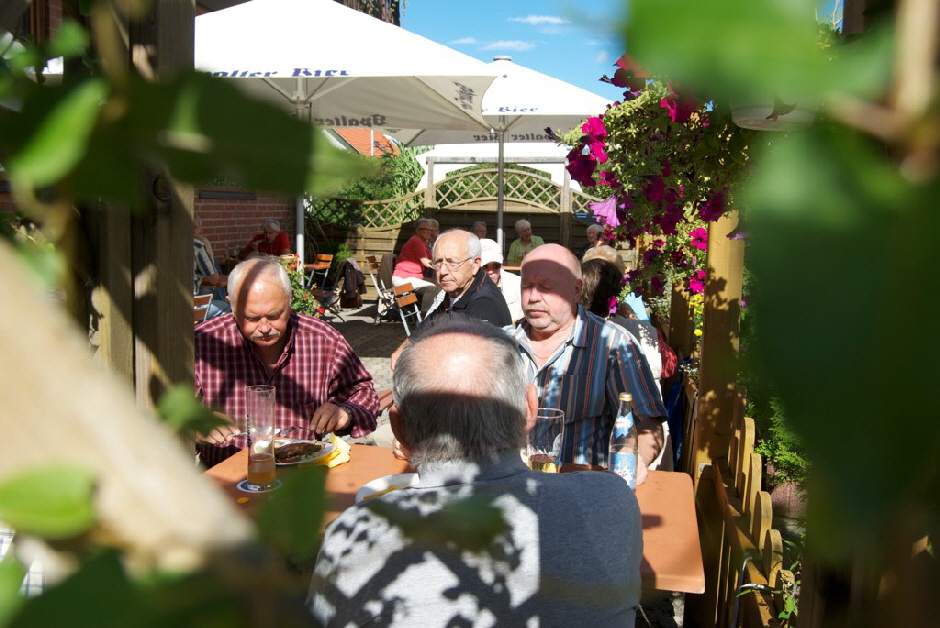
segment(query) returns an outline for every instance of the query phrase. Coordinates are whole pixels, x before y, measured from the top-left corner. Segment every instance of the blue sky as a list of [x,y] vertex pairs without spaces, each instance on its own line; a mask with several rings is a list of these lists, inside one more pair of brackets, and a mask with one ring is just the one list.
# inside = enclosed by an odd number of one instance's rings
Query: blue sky
[[497,55],[510,55],[514,62],[581,87],[611,100],[622,97],[622,90],[598,81],[602,75],[613,76],[613,64],[623,51],[623,43],[614,33],[624,6],[624,0],[593,0],[587,2],[572,0],[407,0],[402,16],[402,26],[408,30],[487,62]]

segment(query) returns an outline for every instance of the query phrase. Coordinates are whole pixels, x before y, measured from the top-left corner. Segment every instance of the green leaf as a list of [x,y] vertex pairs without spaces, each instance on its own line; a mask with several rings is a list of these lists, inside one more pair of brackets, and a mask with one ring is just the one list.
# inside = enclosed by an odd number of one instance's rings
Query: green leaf
[[319,544],[319,532],[325,510],[325,468],[321,466],[311,466],[292,470],[281,478],[282,486],[268,498],[259,511],[257,521],[260,538],[297,562],[306,562],[314,556]]
[[78,84],[57,101],[35,128],[22,150],[12,156],[9,160],[10,177],[20,185],[32,187],[40,187],[53,184],[75,166],[82,157],[90,135],[96,122],[102,101],[108,91],[107,83],[99,79],[88,79]]
[[48,44],[48,50],[51,56],[56,57],[61,56],[65,57],[79,55],[86,49],[89,43],[88,34],[82,26],[71,20],[64,20]]
[[136,592],[126,576],[118,552],[109,549],[82,563],[78,571],[55,587],[46,588],[41,596],[28,599],[19,612],[8,625],[8,628],[65,628],[77,626],[93,626],[97,628],[118,628],[141,625],[141,618],[135,609],[139,610],[139,601]]
[[224,420],[219,418],[197,400],[191,387],[183,385],[174,385],[161,398],[157,406],[158,415],[175,431],[186,437],[196,433],[207,434],[217,427],[229,424]]
[[629,52],[643,67],[684,87],[730,98],[743,99],[779,94],[807,94],[817,98],[827,86],[829,78],[819,40],[815,17],[815,1],[807,0],[741,2],[737,0],[635,0],[630,3],[625,33]]
[[5,625],[8,620],[21,606],[23,599],[19,592],[26,574],[26,570],[16,558],[13,551],[8,551],[4,558],[0,563],[0,625]]
[[69,538],[87,530],[95,521],[92,498],[95,484],[95,475],[85,468],[72,465],[54,465],[32,470],[7,480],[0,485],[0,518],[17,531],[52,539]]

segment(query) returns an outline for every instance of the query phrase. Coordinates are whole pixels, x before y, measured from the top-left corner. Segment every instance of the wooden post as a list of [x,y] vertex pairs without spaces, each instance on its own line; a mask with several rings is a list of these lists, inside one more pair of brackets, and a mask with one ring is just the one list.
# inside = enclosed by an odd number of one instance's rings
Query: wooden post
[[[105,211],[99,223],[97,260],[99,283],[92,291],[92,299],[98,321],[97,333],[100,357],[123,378],[134,383],[138,405],[143,408],[151,407],[171,384],[192,383],[193,343],[191,318],[193,255],[193,189],[174,183],[157,164],[141,173],[144,208],[131,218],[124,209],[113,207]],[[126,48],[127,61],[147,78],[166,76],[193,67],[194,27],[193,4],[187,0],[165,0],[153,4],[151,15],[118,31],[127,33]]]
[[669,345],[683,358],[691,356],[693,348],[693,323],[691,313],[691,306],[688,293],[681,284],[673,283],[672,292],[668,333],[667,337]]
[[435,160],[432,158],[427,158],[427,182],[425,190],[425,212],[430,208],[436,206],[435,200],[436,192],[436,184],[434,180],[434,168]]
[[571,200],[570,175],[565,168],[564,173],[563,186],[560,192],[560,205],[559,209],[560,229],[560,239],[563,246],[570,249],[571,245],[571,223],[572,221]]
[[703,327],[702,354],[700,364],[698,415],[693,447],[694,455],[694,480],[698,481],[703,467],[727,456],[736,393],[735,385],[739,340],[739,323],[740,301],[742,295],[744,242],[740,240],[730,240],[726,237],[738,224],[737,212],[731,212],[709,226],[709,233]]

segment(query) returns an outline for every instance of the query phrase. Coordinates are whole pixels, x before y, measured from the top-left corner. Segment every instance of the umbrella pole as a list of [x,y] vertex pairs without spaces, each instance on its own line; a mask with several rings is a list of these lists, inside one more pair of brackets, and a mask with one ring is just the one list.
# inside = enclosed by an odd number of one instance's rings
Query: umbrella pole
[[504,152],[505,130],[505,116],[500,117],[498,148],[497,211],[497,241],[502,252],[504,245]]

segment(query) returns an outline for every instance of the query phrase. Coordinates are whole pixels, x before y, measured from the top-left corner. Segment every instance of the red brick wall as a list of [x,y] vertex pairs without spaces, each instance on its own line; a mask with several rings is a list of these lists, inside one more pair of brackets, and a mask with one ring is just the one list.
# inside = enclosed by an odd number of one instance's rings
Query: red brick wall
[[294,213],[293,204],[290,199],[278,196],[257,194],[255,200],[227,199],[213,199],[199,198],[198,191],[195,203],[195,217],[202,220],[202,233],[212,244],[216,258],[235,254],[256,234],[260,232],[262,223],[268,219],[279,220],[282,230],[286,231],[290,237],[292,250],[295,244]]

